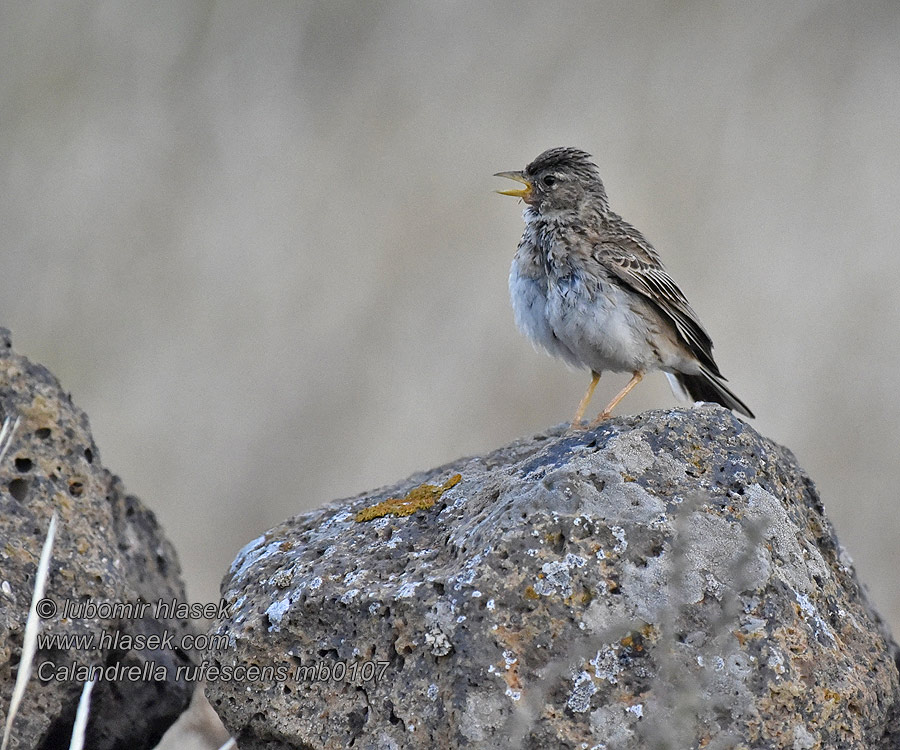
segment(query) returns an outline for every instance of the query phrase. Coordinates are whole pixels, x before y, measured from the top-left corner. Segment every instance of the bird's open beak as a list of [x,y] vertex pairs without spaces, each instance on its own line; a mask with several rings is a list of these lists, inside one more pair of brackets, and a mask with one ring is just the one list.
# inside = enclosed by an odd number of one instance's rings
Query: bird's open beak
[[519,171],[498,172],[494,176],[505,178],[524,184],[526,187],[522,189],[496,190],[497,194],[521,198],[527,202],[532,193],[532,185],[525,177],[523,172]]

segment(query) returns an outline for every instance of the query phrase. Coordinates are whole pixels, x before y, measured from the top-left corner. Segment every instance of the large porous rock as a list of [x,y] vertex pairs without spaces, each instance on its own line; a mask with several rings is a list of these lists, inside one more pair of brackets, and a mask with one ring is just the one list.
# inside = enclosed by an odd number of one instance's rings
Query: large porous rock
[[[42,638],[74,636],[85,640],[42,644],[33,662],[34,670],[11,733],[11,747],[30,750],[68,747],[86,667],[107,668],[93,690],[86,748],[151,748],[190,701],[192,685],[175,677],[179,667],[189,666],[186,655],[176,647],[192,632],[191,622],[159,607],[158,602],[186,601],[175,552],[163,535],[152,513],[102,466],[85,414],[76,408],[50,372],[13,352],[7,330],[0,328],[0,423],[7,417],[21,420],[0,469],[0,724],[5,723],[21,657],[24,631],[39,559],[53,512],[59,517],[43,608]],[[148,603],[143,612],[124,608],[140,601]]]
[[223,585],[232,612],[212,632],[228,639],[209,654],[210,699],[243,749],[274,748],[386,750],[390,748],[789,748],[793,750],[900,747],[898,674],[889,637],[868,605],[811,482],[788,452],[715,405],[614,419],[595,430],[570,434],[559,429],[406,480],[388,489],[336,503],[290,519],[242,549]]

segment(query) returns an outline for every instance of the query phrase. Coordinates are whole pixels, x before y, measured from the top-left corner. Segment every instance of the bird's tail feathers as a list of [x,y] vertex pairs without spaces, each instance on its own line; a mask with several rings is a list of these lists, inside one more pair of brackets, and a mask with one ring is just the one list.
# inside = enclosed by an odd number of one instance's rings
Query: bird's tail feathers
[[740,399],[716,377],[710,373],[704,372],[696,375],[691,375],[680,373],[673,374],[665,373],[676,395],[688,396],[688,400],[717,403],[751,418],[755,416],[746,404]]

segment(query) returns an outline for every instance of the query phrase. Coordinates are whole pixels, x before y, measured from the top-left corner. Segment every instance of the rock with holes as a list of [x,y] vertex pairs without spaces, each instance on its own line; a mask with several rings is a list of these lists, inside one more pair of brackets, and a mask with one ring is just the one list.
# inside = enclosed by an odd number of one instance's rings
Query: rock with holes
[[244,547],[223,584],[232,614],[213,626],[230,644],[209,653],[209,694],[243,750],[282,748],[384,750],[391,748],[792,748],[900,748],[898,673],[889,636],[867,602],[811,483],[791,454],[716,405],[613,419],[595,430],[567,435],[559,429],[404,480],[392,488],[334,503],[287,521]]
[[[175,679],[179,667],[188,667],[187,657],[174,646],[192,630],[189,622],[157,607],[158,602],[186,601],[175,552],[162,534],[152,513],[102,466],[85,414],[75,407],[50,372],[13,352],[7,330],[0,329],[0,420],[19,417],[19,424],[0,466],[0,719],[5,723],[22,652],[24,631],[41,550],[54,511],[59,521],[41,612],[44,616],[40,642],[22,704],[12,726],[10,748],[26,749],[67,747],[86,671],[96,666],[105,668],[93,691],[86,748],[152,748],[190,700],[192,685]],[[143,611],[125,609],[141,600],[149,604]]]

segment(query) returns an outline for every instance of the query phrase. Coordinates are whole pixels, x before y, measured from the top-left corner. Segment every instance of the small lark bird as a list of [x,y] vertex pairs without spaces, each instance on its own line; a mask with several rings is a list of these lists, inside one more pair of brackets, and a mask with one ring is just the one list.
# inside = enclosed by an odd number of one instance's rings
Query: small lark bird
[[698,401],[715,402],[753,418],[750,409],[727,388],[712,355],[712,341],[681,291],[664,269],[657,254],[641,233],[609,209],[608,198],[597,168],[589,154],[574,148],[553,148],[541,154],[522,171],[501,172],[494,175],[521,182],[525,188],[496,191],[522,199],[527,205],[524,214],[526,227],[512,263],[509,285],[517,326],[536,345],[574,366],[590,368],[593,377],[571,424],[578,427],[603,370],[633,373],[633,377],[592,423],[603,421],[649,370],[663,370],[677,396]]

